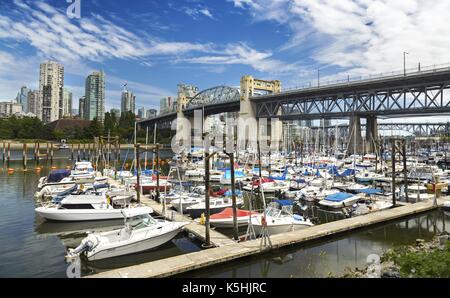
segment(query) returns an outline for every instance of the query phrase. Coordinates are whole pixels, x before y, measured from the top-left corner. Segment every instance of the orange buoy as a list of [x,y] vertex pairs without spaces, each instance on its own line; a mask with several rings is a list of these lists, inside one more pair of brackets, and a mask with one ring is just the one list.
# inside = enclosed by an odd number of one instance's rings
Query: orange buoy
[[35,171],[39,171],[38,172],[42,170],[40,167],[36,167],[35,170]]
[[52,166],[51,169],[54,170],[58,168],[56,166]]
[[8,174],[13,174],[15,170],[12,168],[8,168],[7,170]]

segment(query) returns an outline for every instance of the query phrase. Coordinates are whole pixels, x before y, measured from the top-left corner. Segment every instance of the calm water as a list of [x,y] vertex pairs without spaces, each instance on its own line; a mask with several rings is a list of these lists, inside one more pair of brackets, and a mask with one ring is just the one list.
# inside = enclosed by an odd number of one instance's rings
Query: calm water
[[[439,210],[380,226],[347,234],[312,244],[282,249],[259,256],[245,258],[235,262],[186,273],[184,277],[324,277],[331,273],[336,276],[342,274],[346,268],[365,265],[367,256],[371,254],[380,254],[387,249],[398,245],[414,243],[417,238],[431,239],[434,235],[443,231],[450,231],[450,216]],[[34,210],[36,205],[34,195],[39,177],[48,174],[48,167],[39,174],[33,171],[23,172],[21,161],[12,162],[10,166],[16,169],[15,174],[9,175],[4,167],[0,167],[0,277],[65,277],[68,265],[64,258],[67,247],[76,247],[88,231],[102,231],[119,227],[123,221],[86,222],[82,223],[63,223],[47,222],[36,216]],[[137,264],[199,250],[200,244],[181,233],[177,238],[157,250],[93,263],[82,262],[82,274],[85,275],[110,269]],[[343,214],[335,213],[328,213],[312,207],[308,214],[319,218],[322,223],[344,218]],[[58,167],[64,167],[72,163],[61,151],[55,163]],[[29,168],[34,169],[35,162],[29,161]],[[231,235],[231,230],[224,233]],[[241,233],[246,231],[242,228]]]
[[445,231],[450,232],[450,213],[444,213],[441,209],[417,216],[368,229],[346,234],[327,240],[303,246],[299,245],[275,251],[262,255],[245,258],[226,264],[187,273],[183,277],[226,277],[254,278],[269,277],[273,278],[290,277],[326,277],[330,273],[335,276],[342,275],[347,267],[363,267],[369,254],[381,254],[388,249],[396,246],[414,243],[417,238],[429,240],[435,235]]
[[[47,174],[49,170],[46,168],[39,174],[31,170],[25,173],[21,170],[22,166],[21,162],[12,162],[10,167],[17,169],[11,176],[6,172],[6,168],[0,166],[0,277],[65,277],[67,265],[64,258],[67,247],[76,247],[85,236],[85,231],[100,231],[119,227],[123,221],[84,222],[80,223],[63,223],[47,222],[35,215],[34,209],[36,205],[34,195],[39,178]],[[179,234],[177,238],[157,250],[125,257],[121,257],[92,263],[82,262],[82,274],[84,275],[109,269],[132,265],[199,250],[200,246],[183,234]],[[55,162],[58,167],[64,167],[72,163],[65,157]],[[30,161],[28,166],[34,170],[35,163]]]

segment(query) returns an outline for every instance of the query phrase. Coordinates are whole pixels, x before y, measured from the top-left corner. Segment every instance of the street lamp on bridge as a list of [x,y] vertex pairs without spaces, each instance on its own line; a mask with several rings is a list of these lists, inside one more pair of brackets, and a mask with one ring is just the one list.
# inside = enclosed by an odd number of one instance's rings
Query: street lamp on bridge
[[406,55],[410,53],[404,51],[403,53],[404,71],[404,76],[406,76]]

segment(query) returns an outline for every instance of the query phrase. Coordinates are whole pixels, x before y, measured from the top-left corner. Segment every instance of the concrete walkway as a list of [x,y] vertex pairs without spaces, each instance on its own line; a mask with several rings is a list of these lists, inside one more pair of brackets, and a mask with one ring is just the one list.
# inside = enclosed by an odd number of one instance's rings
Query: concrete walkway
[[[268,248],[260,248],[260,239],[221,246],[209,249],[177,256],[137,265],[113,270],[89,276],[87,278],[118,278],[123,277],[136,278],[165,277],[209,266],[268,251]],[[432,201],[427,201],[403,206],[370,214],[323,224],[302,230],[281,234],[271,236],[272,249],[279,248],[290,245],[304,243],[314,240],[373,225],[401,218],[435,209],[438,207],[433,206]],[[442,205],[446,199],[438,199],[438,206]]]

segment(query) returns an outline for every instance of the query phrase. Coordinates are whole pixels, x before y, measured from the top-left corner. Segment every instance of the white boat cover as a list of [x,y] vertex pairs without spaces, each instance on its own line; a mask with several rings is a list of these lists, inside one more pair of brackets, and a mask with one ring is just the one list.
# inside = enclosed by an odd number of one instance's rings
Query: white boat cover
[[106,203],[106,197],[102,195],[70,195],[62,200],[60,204],[99,204]]
[[122,209],[122,213],[125,218],[128,218],[141,215],[149,214],[153,213],[153,209],[150,207],[134,207],[136,208],[132,208]]

